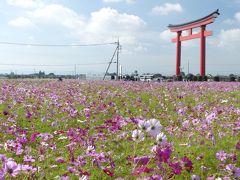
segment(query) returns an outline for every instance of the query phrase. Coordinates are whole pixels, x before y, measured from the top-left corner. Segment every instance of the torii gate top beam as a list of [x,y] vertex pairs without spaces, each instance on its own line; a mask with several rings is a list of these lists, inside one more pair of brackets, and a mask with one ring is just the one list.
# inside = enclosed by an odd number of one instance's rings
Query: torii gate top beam
[[171,24],[167,27],[169,28],[171,32],[179,32],[184,31],[195,28],[203,26],[209,24],[213,23],[216,17],[217,19],[218,15],[220,15],[218,8],[217,10],[210,14],[204,17],[187,23],[174,25]]

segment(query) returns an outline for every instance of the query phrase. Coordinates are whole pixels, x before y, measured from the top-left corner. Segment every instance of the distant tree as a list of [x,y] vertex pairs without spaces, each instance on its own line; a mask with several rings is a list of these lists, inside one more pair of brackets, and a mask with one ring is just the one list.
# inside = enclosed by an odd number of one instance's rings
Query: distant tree
[[184,78],[180,75],[181,76],[175,76],[174,74],[173,79],[175,81],[182,81],[183,79]]
[[153,78],[158,78],[162,77],[162,74],[155,74],[154,73]]
[[40,78],[44,78],[45,76],[45,72],[43,71],[44,72],[40,71],[39,70],[38,77]]
[[46,76],[49,78],[55,78],[57,76],[53,73],[50,73]]
[[235,82],[236,81],[236,77],[232,76],[230,77],[229,78],[230,83],[231,82]]
[[234,74],[230,74],[229,77],[229,81],[231,82],[235,82],[236,80],[236,76]]
[[15,77],[15,76],[14,72],[11,72],[8,76],[9,79],[14,79]]
[[197,81],[198,79],[196,75],[193,76],[193,81]]
[[202,81],[207,81],[208,80],[208,76],[203,76],[202,79]]
[[189,81],[193,81],[194,75],[190,73],[186,75],[186,79]]
[[182,70],[181,73],[180,73],[182,77],[185,77],[185,74]]
[[214,76],[213,80],[217,82],[221,81],[220,80],[220,77],[218,76]]
[[240,76],[238,76],[237,81],[240,82]]
[[202,81],[203,79],[203,77],[201,76],[197,76],[197,81]]

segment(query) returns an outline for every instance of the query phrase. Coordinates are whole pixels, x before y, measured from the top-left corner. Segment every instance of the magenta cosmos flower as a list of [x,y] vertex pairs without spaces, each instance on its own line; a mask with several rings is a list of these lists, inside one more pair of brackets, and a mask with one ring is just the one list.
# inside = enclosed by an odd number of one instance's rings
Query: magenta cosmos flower
[[141,157],[137,157],[132,160],[134,160],[134,164],[135,163],[138,165],[147,165],[149,163],[150,159],[148,156],[143,156]]
[[236,145],[236,149],[240,150],[240,139]]

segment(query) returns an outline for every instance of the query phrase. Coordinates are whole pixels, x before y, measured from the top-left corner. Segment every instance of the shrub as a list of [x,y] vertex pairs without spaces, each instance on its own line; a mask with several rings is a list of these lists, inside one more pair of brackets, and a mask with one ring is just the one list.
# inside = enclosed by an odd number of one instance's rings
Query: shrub
[[187,74],[186,77],[188,81],[193,81],[194,75],[192,74]]
[[235,82],[236,78],[237,77],[231,76],[229,78],[230,83],[231,82]]
[[197,81],[202,81],[202,76],[197,76]]
[[197,76],[193,76],[193,81],[197,81]]
[[208,79],[208,77],[207,76],[203,76],[202,80],[205,81],[209,80]]
[[219,82],[220,81],[220,77],[218,76],[214,76],[214,81]]

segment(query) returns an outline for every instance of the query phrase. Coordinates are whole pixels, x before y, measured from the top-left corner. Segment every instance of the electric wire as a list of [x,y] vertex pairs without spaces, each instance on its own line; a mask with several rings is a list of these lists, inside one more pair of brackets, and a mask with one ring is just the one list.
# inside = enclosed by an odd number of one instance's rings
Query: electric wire
[[103,46],[116,44],[116,42],[105,43],[101,43],[85,44],[48,44],[32,43],[28,43],[14,42],[0,41],[0,44],[3,45],[7,45],[22,46],[31,46],[46,47],[77,47],[92,46]]

